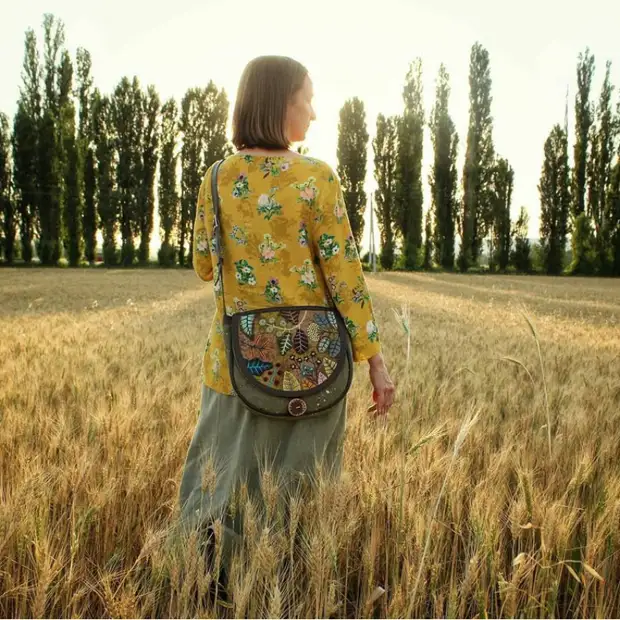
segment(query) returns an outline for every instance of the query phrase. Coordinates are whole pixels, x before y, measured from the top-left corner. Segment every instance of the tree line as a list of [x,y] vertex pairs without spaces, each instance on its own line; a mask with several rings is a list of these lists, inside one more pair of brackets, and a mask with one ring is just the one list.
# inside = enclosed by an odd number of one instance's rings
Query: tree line
[[[66,49],[63,23],[48,13],[44,16],[41,50],[34,30],[26,31],[21,89],[13,122],[0,112],[0,256],[5,263],[32,263],[35,255],[43,265],[56,265],[62,257],[72,266],[96,262],[98,232],[103,240],[99,254],[105,265],[147,265],[157,205],[161,240],[157,261],[163,266],[190,266],[196,197],[205,172],[213,162],[233,152],[226,135],[229,105],[226,93],[211,82],[204,88],[189,88],[179,105],[173,98],[162,103],[154,86],[143,87],[137,78],[123,77],[108,95],[94,86],[90,53],[81,47],[73,60]],[[379,113],[372,145],[374,174],[377,184],[374,207],[380,231],[380,263],[383,269],[457,269],[464,271],[478,268],[486,245],[490,271],[532,271],[534,256],[545,273],[620,274],[620,103],[614,114],[609,62],[597,104],[590,99],[595,60],[588,49],[578,58],[573,163],[569,163],[567,110],[564,123],[554,125],[544,145],[544,161],[538,186],[541,210],[539,247],[530,248],[528,212],[523,206],[516,221],[510,221],[514,173],[509,161],[498,154],[494,148],[490,58],[487,50],[477,42],[471,49],[469,74],[470,104],[464,166],[459,179],[457,164],[460,140],[450,113],[450,75],[443,64],[436,79],[435,102],[429,116],[423,106],[422,60],[412,62],[405,77],[402,114],[390,117]],[[338,170],[354,235],[360,247],[368,198],[365,189],[369,137],[363,101],[353,97],[342,106],[338,128]],[[427,129],[433,145],[433,166],[428,178],[432,203],[424,211],[423,146]],[[569,236],[572,260],[566,263]]]
[[226,133],[229,103],[225,92],[211,82],[204,88],[189,88],[179,106],[173,98],[162,102],[154,86],[143,87],[137,78],[123,77],[109,95],[94,86],[90,52],[80,47],[74,61],[66,49],[63,23],[47,13],[43,21],[42,54],[34,30],[26,31],[21,88],[12,127],[6,115],[0,113],[0,255],[5,263],[32,263],[35,253],[42,265],[57,265],[62,256],[73,266],[96,261],[97,233],[102,233],[102,261],[107,265],[148,264],[157,191],[161,244],[158,254],[159,264],[166,266],[191,264],[191,249],[197,195],[204,173],[213,162],[231,152]]
[[[589,49],[579,55],[577,67],[577,90],[575,100],[575,136],[572,168],[569,161],[568,130],[568,99],[564,123],[553,126],[544,145],[544,157],[538,189],[540,201],[540,244],[533,249],[528,238],[529,216],[524,206],[514,222],[510,218],[515,173],[508,160],[497,153],[493,143],[492,88],[489,52],[477,42],[471,49],[469,75],[470,101],[464,165],[459,183],[457,164],[459,137],[449,111],[450,79],[445,66],[440,67],[436,82],[435,102],[428,119],[423,106],[422,60],[411,62],[403,90],[403,109],[400,115],[389,117],[379,114],[376,121],[376,136],[373,142],[376,214],[380,231],[380,263],[383,268],[467,270],[478,268],[486,242],[489,270],[531,272],[535,261],[545,273],[620,275],[620,102],[614,114],[609,61],[598,103],[591,100],[595,60]],[[368,135],[364,105],[357,97],[346,102],[340,112],[338,147],[339,170],[356,240],[362,239],[366,198],[363,187],[366,176]],[[423,139],[425,130],[430,130],[434,155],[429,179],[431,206],[423,213]],[[566,251],[570,236],[570,253]]]

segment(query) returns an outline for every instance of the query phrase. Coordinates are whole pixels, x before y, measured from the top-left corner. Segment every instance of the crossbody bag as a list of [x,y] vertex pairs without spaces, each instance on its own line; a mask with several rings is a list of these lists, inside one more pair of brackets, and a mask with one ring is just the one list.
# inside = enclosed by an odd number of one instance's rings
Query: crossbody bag
[[343,319],[335,307],[311,306],[289,306],[269,307],[227,314],[224,298],[223,265],[223,249],[220,216],[220,202],[217,181],[221,160],[213,166],[211,182],[214,220],[213,244],[217,258],[217,276],[223,303],[223,329],[230,376],[235,393],[251,411],[271,417],[295,419],[310,417],[326,412],[346,396],[352,382],[353,368],[351,340]]

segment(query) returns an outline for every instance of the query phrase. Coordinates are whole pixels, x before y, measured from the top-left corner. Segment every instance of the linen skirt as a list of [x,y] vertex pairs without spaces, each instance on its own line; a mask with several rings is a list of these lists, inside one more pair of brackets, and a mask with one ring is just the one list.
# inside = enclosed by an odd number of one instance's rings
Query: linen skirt
[[236,501],[236,495],[242,485],[260,515],[265,513],[265,494],[262,486],[263,474],[270,471],[270,480],[276,481],[279,499],[283,501],[292,494],[312,487],[320,467],[323,479],[340,476],[346,420],[346,398],[323,414],[314,417],[275,419],[250,412],[238,397],[217,392],[203,384],[199,418],[187,454],[181,481],[179,497],[181,512],[180,522],[183,528],[207,528],[219,520],[221,527],[222,556],[225,568],[243,535],[243,502]]

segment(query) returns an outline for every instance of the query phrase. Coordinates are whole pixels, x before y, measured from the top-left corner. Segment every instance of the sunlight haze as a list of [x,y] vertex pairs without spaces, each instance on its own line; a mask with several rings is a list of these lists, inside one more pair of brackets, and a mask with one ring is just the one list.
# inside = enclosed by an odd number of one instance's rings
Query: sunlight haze
[[[507,158],[516,172],[511,214],[514,218],[523,204],[530,212],[530,237],[538,237],[538,184],[545,140],[554,123],[563,123],[566,91],[569,86],[569,141],[571,157],[574,138],[573,117],[577,55],[589,45],[597,60],[592,97],[598,99],[607,59],[612,61],[612,83],[620,83],[619,3],[592,1],[586,14],[558,1],[511,4],[478,1],[473,3],[387,0],[366,5],[355,2],[280,3],[187,1],[176,3],[146,3],[112,0],[102,3],[84,3],[73,0],[33,0],[12,5],[3,16],[0,109],[13,117],[18,96],[25,29],[32,27],[41,43],[43,14],[49,11],[65,23],[67,47],[73,55],[78,46],[87,48],[92,53],[94,85],[109,94],[123,75],[137,75],[143,86],[154,84],[163,100],[173,95],[179,102],[188,87],[205,85],[211,80],[225,88],[232,106],[240,73],[248,60],[262,53],[293,55],[308,67],[314,84],[317,119],[306,138],[310,154],[336,166],[338,112],[346,99],[357,95],[365,102],[369,135],[367,192],[374,191],[372,143],[377,114],[395,115],[402,110],[401,93],[409,63],[419,55],[423,62],[427,119],[434,103],[435,80],[441,61],[447,66],[451,81],[450,111],[459,135],[459,187],[467,135],[469,51],[478,40],[490,51],[495,145],[498,154]],[[433,160],[429,129],[425,133],[424,170],[425,211],[431,205],[427,180]],[[368,245],[368,210],[363,244]],[[614,107],[620,98],[615,90],[613,99]]]

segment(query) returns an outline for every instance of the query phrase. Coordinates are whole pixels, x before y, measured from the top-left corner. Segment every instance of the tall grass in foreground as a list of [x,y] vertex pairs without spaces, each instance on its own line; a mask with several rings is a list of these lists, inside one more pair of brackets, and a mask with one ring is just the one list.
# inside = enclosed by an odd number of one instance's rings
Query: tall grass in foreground
[[[31,270],[27,276],[7,270],[0,281],[0,581],[0,617],[268,616],[273,617],[617,617],[620,613],[620,382],[620,339],[616,325],[598,320],[605,313],[620,312],[620,293],[603,288],[582,292],[573,305],[591,310],[596,323],[564,315],[571,282],[549,279],[549,289],[521,291],[528,303],[531,328],[513,305],[510,291],[472,277],[405,276],[369,279],[390,369],[398,382],[399,399],[386,426],[368,418],[369,388],[364,367],[360,366],[350,397],[344,476],[334,485],[318,481],[318,492],[309,499],[290,497],[290,518],[284,521],[278,507],[278,481],[270,471],[263,476],[268,513],[261,516],[250,502],[246,509],[246,541],[229,578],[233,609],[214,606],[207,596],[214,577],[205,571],[195,535],[172,551],[162,543],[176,517],[178,482],[198,411],[200,356],[213,310],[209,292],[189,273],[88,274]],[[404,307],[408,329],[394,317],[394,307]]]

